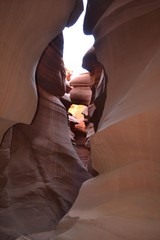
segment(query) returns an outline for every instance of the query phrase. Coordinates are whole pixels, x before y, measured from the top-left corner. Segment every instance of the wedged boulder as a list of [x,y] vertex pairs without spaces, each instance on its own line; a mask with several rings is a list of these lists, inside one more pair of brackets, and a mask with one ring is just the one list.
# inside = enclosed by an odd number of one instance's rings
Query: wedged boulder
[[[26,235],[46,231],[53,230],[59,221],[69,210],[76,198],[82,183],[91,177],[84,167],[72,145],[69,135],[69,129],[67,119],[66,109],[57,97],[51,95],[39,88],[39,103],[37,113],[31,125],[18,124],[13,127],[12,136],[12,145],[4,144],[10,153],[5,167],[7,174],[7,183],[3,188],[8,194],[7,199],[3,203],[7,202],[7,206],[0,209],[0,239],[14,239],[22,234]],[[6,155],[1,156],[1,162],[6,159]]]
[[89,105],[91,98],[91,90],[92,82],[89,73],[85,73],[81,74],[69,81],[70,85],[72,88],[70,92],[70,97],[72,101],[73,104]]

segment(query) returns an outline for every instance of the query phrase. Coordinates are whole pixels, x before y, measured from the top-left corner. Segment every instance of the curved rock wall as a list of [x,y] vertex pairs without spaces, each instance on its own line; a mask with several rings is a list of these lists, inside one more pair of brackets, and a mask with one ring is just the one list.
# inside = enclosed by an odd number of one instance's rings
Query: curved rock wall
[[70,25],[74,23],[82,10],[82,0],[53,0],[39,1],[35,0],[23,1],[16,0],[14,1],[0,1],[0,36],[1,34],[0,43],[0,77],[1,75],[0,84],[0,142],[3,136],[3,135],[8,128],[18,122],[29,124],[33,120],[37,105],[37,93],[35,83],[35,70],[39,59],[43,51],[50,41],[58,35],[63,30],[66,25]]
[[[65,108],[57,96],[62,96],[65,92],[65,71],[62,58],[61,39],[61,35],[53,40],[47,48],[45,48],[49,41],[55,36],[60,33],[65,26],[73,24],[77,18],[81,11],[81,1],[48,1],[44,2],[40,1],[31,1],[23,2],[15,1],[11,3],[4,1],[0,2],[1,16],[3,23],[0,44],[2,55],[0,56],[1,68],[1,90],[0,99],[1,103],[0,108],[0,115],[2,123],[0,126],[0,140],[7,128],[9,128],[2,140],[0,148],[0,240],[15,239],[23,234],[25,235],[43,232],[54,229],[59,220],[65,215],[72,205],[76,198],[82,183],[91,177],[84,167],[72,145],[69,135],[69,129],[67,115]],[[39,62],[36,74],[38,87],[38,108],[36,102],[37,90],[34,77],[37,63],[44,48],[45,49]],[[32,119],[32,124],[23,124],[30,122]],[[25,122],[21,123],[15,124],[17,122]],[[13,127],[9,127],[15,123]]]
[[[90,240],[105,239],[118,240],[122,239],[133,240],[160,240],[160,180],[159,176],[160,172],[159,153],[160,131],[159,123],[160,119],[159,102],[160,82],[159,80],[160,72],[159,64],[160,60],[160,0],[155,0],[151,1],[147,0],[143,1],[135,0],[115,0],[108,5],[106,10],[97,23],[93,23],[94,28],[93,33],[95,37],[95,45],[96,53],[100,62],[104,65],[108,78],[107,99],[101,120],[99,124],[97,133],[92,137],[91,142],[92,157],[93,165],[100,174],[96,177],[84,183],[81,189],[78,197],[75,203],[69,212],[58,225],[56,231],[39,234],[30,236],[29,239],[40,240],[54,239],[59,240],[78,240],[85,239]],[[18,238],[19,240],[26,239],[23,236]],[[94,11],[98,11],[97,7]]]
[[[118,240],[122,239],[133,240],[158,240],[160,237],[160,180],[159,176],[160,172],[160,164],[159,160],[160,156],[159,146],[160,136],[160,103],[159,99],[160,87],[160,83],[159,79],[160,73],[160,1],[136,1],[130,0],[118,1],[112,2],[98,22],[95,26],[93,33],[95,37],[95,47],[97,56],[99,60],[104,66],[108,77],[107,98],[104,111],[97,132],[91,139],[91,150],[93,166],[100,174],[96,177],[83,184],[79,195],[74,205],[66,218],[62,221],[57,230],[57,235],[54,239],[58,240],[67,239],[71,240],[90,239],[110,239]],[[65,232],[58,233],[64,225],[64,221],[68,221],[68,227]],[[69,224],[74,218],[74,222],[71,227]]]
[[66,82],[65,77],[66,77],[64,64],[63,59],[63,42],[64,42],[62,33],[61,32],[58,36],[51,41],[44,51],[39,61],[36,71],[36,84],[51,94],[55,96],[59,96],[59,97],[64,95],[66,91]]
[[22,124],[18,124],[13,127],[12,138],[12,143],[10,147],[9,142],[9,132],[6,136],[6,141],[2,142],[6,147],[1,148],[1,152],[8,151],[8,155],[1,156],[1,161],[7,163],[6,173],[5,171],[1,182],[5,184],[1,189],[0,228],[0,238],[4,240],[9,238],[14,239],[22,234],[31,234],[44,231],[48,231],[54,229],[59,220],[65,215],[72,205],[76,198],[81,184],[90,177],[76,153],[69,137],[69,131],[66,110],[58,98],[49,94],[43,90],[39,88],[39,107],[35,118],[31,125]]
[[95,132],[97,131],[98,125],[102,115],[104,109],[104,105],[106,100],[107,94],[107,76],[105,70],[103,66],[97,59],[94,46],[92,48],[88,50],[88,52],[84,55],[82,63],[83,68],[87,69],[89,71],[92,84],[91,89],[92,93],[88,111],[89,115],[89,122],[93,123]]

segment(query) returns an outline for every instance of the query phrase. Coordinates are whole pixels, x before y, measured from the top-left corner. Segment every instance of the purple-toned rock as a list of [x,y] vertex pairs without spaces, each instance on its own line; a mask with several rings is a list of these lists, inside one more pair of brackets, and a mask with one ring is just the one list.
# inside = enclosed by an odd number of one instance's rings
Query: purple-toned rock
[[42,88],[51,94],[55,96],[62,96],[65,94],[66,90],[66,83],[65,77],[66,77],[64,64],[63,59],[63,34],[61,33],[55,38],[54,38],[46,48],[43,53],[39,61],[36,71],[36,83]]
[[[0,210],[0,239],[6,240],[7,238],[14,239],[22,234],[26,234],[53,230],[59,221],[69,210],[76,198],[82,183],[91,177],[84,167],[75,150],[72,145],[69,135],[69,129],[67,119],[66,109],[57,97],[51,95],[39,88],[39,105],[37,113],[31,125],[18,124],[13,127],[12,140],[11,147],[9,141],[10,137],[6,135],[0,153],[5,153],[1,157],[1,161],[4,165],[3,178],[1,189],[5,191],[8,195],[2,202]],[[6,208],[1,208],[6,204]]]
[[0,135],[0,143],[4,134],[9,127],[19,122],[27,124],[31,123],[37,108],[37,91],[35,81],[35,73],[38,62],[43,52],[47,46],[58,34],[62,32],[65,26],[71,26],[76,21],[83,9],[83,5],[82,0],[54,0],[39,1],[37,5],[37,1],[24,1],[20,3],[19,0],[11,1],[0,1],[0,14],[1,18],[0,25],[0,67]]
[[91,90],[92,82],[89,73],[83,73],[73,79],[69,82],[72,89],[70,92],[70,96],[73,104],[79,104],[88,106],[90,102],[91,98]]

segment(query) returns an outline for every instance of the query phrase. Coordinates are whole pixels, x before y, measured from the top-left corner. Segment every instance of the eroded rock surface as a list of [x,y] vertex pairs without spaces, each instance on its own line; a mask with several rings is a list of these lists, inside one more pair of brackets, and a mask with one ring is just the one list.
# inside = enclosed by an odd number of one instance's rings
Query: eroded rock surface
[[72,88],[70,92],[70,97],[72,101],[73,104],[80,104],[88,106],[90,102],[91,98],[91,94],[92,94],[91,90],[92,82],[89,73],[85,73],[81,74],[69,81],[70,85]]
[[39,60],[42,53],[52,39],[54,39],[58,34],[62,32],[65,27],[73,25],[79,16],[83,9],[83,4],[81,0],[67,0],[65,1],[61,0],[31,1],[33,0],[19,2],[19,0],[12,1],[14,2],[6,1],[0,1],[0,14],[1,18],[0,25],[0,53],[1,51],[0,58],[0,104],[0,143],[4,134],[9,127],[19,122],[27,124],[31,123],[37,108],[37,93],[35,81],[35,71]]
[[[13,127],[11,148],[6,143],[6,148],[8,154],[1,155],[1,161],[6,161],[7,167],[7,175],[6,180],[3,180],[5,187],[3,187],[7,196],[1,199],[0,218],[0,238],[4,240],[7,239],[14,239],[22,234],[27,234],[51,230],[54,229],[59,220],[64,216],[72,205],[76,198],[81,184],[90,177],[75,151],[69,137],[69,129],[67,119],[66,110],[58,98],[49,94],[43,90],[39,88],[39,107],[35,118],[32,125],[18,124]],[[6,135],[6,138],[10,136]]]
[[[36,73],[36,79],[38,86],[38,105],[36,113],[32,122],[30,125],[19,123],[10,128],[3,138],[0,149],[0,239],[6,240],[9,239],[15,239],[23,234],[25,235],[38,233],[53,230],[62,217],[67,213],[77,196],[82,183],[91,177],[84,167],[73,147],[69,134],[69,129],[66,109],[58,97],[65,95],[65,70],[62,57],[63,53],[63,38],[61,33],[57,37],[52,40],[41,56]],[[17,97],[16,101],[20,100],[18,106],[24,107],[23,97],[23,91],[28,91],[28,88],[24,88],[21,94],[21,98]],[[20,114],[18,110],[14,108],[14,114]],[[73,24],[73,21],[73,14],[70,19]],[[24,112],[28,114],[26,107]],[[13,11],[12,7],[16,7],[12,4],[11,9]],[[31,99],[27,99],[28,104]],[[18,72],[17,68],[14,72]],[[23,120],[18,118],[20,122]]]
[[[159,177],[160,171],[160,164],[159,160],[160,156],[159,146],[160,138],[160,129],[159,125],[160,117],[160,103],[159,99],[160,85],[159,77],[160,73],[159,63],[160,61],[160,1],[136,1],[132,0],[120,1],[112,1],[98,22],[94,26],[93,32],[95,39],[95,48],[98,59],[104,66],[108,77],[107,98],[102,117],[98,126],[97,132],[91,139],[91,152],[93,167],[99,172],[98,176],[83,184],[79,195],[74,205],[68,214],[59,225],[57,229],[57,236],[53,236],[53,240],[80,240],[84,238],[88,240],[106,239],[117,240],[123,239],[132,240],[160,240],[160,181]],[[93,11],[97,12],[99,1],[97,1],[97,8]]]

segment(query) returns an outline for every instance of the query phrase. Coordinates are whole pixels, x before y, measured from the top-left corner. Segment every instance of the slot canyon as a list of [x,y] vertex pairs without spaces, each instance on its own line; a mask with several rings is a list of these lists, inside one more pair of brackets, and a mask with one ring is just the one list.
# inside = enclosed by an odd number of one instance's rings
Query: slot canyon
[[[88,0],[86,4],[81,0],[0,0],[0,157],[0,240],[142,240],[160,240],[160,235],[160,99],[160,0]],[[94,42],[81,58],[81,66],[85,71],[76,76],[72,76],[72,71],[65,66],[64,57],[64,29],[75,25],[83,12],[83,31],[85,35],[94,37]],[[76,46],[81,50],[81,39]]]

